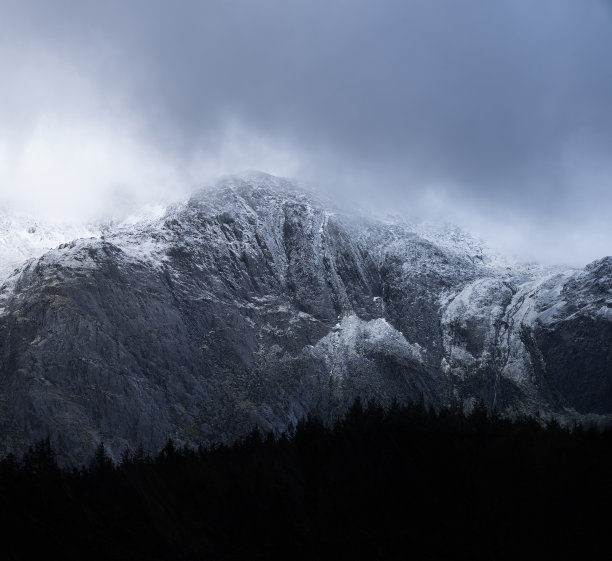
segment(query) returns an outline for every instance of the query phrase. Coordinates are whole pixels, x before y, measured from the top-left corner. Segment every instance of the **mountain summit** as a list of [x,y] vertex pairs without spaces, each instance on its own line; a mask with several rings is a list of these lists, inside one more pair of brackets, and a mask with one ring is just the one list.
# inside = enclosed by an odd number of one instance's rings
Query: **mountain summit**
[[[355,397],[386,403],[420,399],[435,407],[478,400],[506,414],[540,414],[581,421],[607,422],[612,412],[612,257],[596,261],[583,270],[503,264],[472,238],[456,229],[428,229],[399,220],[380,220],[338,210],[290,181],[261,174],[229,178],[155,217],[135,223],[110,225],[95,237],[75,239],[23,262],[0,281],[0,453],[21,452],[32,442],[47,436],[66,462],[82,462],[102,441],[116,457],[127,447],[156,450],[169,438],[184,444],[230,440],[255,426],[280,431],[311,412],[330,422],[342,414]],[[6,227],[0,245],[7,246]]]

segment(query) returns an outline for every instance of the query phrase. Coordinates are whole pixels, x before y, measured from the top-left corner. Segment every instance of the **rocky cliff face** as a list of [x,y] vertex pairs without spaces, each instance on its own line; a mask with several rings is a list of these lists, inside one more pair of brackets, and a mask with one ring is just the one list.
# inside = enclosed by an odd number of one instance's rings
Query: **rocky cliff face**
[[357,395],[384,402],[420,398],[435,406],[476,399],[509,414],[524,412],[605,421],[612,412],[612,258],[606,258],[579,270],[506,265],[490,257],[478,243],[459,231],[427,229],[398,221],[381,221],[339,212],[284,180],[260,174],[227,180],[180,205],[168,209],[162,217],[106,228],[103,235],[69,242],[25,262],[0,286],[0,452],[21,451],[31,442],[47,435],[69,463],[83,461],[101,441],[117,456],[127,447],[158,448],[170,437],[183,444],[232,439],[257,423],[263,429],[281,430],[311,412],[333,421]]

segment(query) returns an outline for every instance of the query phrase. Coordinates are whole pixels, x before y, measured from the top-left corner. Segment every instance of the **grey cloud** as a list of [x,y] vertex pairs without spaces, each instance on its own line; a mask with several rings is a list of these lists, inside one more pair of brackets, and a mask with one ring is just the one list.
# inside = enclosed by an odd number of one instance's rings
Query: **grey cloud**
[[[260,138],[293,154],[295,173],[323,185],[385,207],[426,210],[433,192],[443,214],[478,223],[485,233],[495,234],[499,220],[519,224],[525,233],[537,232],[536,256],[557,255],[551,244],[573,227],[572,238],[592,241],[574,243],[566,259],[581,262],[608,246],[600,240],[612,238],[604,219],[612,209],[609,155],[612,144],[612,13],[608,2],[568,0],[440,1],[215,1],[41,2],[4,2],[4,43],[40,57],[47,53],[74,71],[93,91],[89,114],[131,120],[138,139],[179,167],[195,154],[216,154],[232,126],[252,144]],[[63,90],[59,87],[26,103],[14,103],[26,116],[56,110],[62,115],[72,110],[62,105]],[[18,70],[5,63],[4,76]],[[515,242],[519,251],[527,243]]]

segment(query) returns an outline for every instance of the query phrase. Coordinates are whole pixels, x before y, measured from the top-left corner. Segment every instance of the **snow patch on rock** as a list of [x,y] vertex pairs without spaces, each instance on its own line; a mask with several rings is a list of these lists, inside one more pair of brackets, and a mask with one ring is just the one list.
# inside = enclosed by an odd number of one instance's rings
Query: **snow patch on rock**
[[402,333],[397,330],[383,318],[366,321],[355,315],[350,315],[344,317],[327,335],[316,344],[315,349],[323,353],[332,375],[343,376],[346,372],[346,367],[352,363],[371,353],[380,353],[398,358],[420,363],[424,361],[426,350],[417,343],[412,343],[406,340]]

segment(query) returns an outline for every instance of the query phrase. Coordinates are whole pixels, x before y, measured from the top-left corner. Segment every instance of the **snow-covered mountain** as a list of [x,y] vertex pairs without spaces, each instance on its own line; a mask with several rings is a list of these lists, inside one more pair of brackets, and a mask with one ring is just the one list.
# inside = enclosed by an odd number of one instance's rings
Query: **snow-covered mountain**
[[31,441],[48,435],[69,461],[81,461],[102,440],[114,454],[139,444],[154,450],[170,437],[184,443],[230,439],[254,425],[279,431],[311,412],[333,421],[357,395],[383,402],[420,398],[435,406],[478,399],[508,414],[539,413],[566,419],[606,421],[612,412],[612,258],[603,258],[582,270],[509,264],[476,239],[455,228],[377,219],[340,210],[290,181],[262,174],[228,178],[188,200],[140,220],[111,224],[73,240],[63,233],[59,247],[45,251],[55,238],[44,229],[33,239],[28,220],[2,219],[0,249],[13,260],[0,287],[0,431],[4,452],[21,450]]
[[100,236],[100,230],[90,226],[79,226],[60,224],[53,224],[21,214],[0,209],[0,283],[9,277],[19,265],[32,258],[37,258],[59,245],[81,237]]

